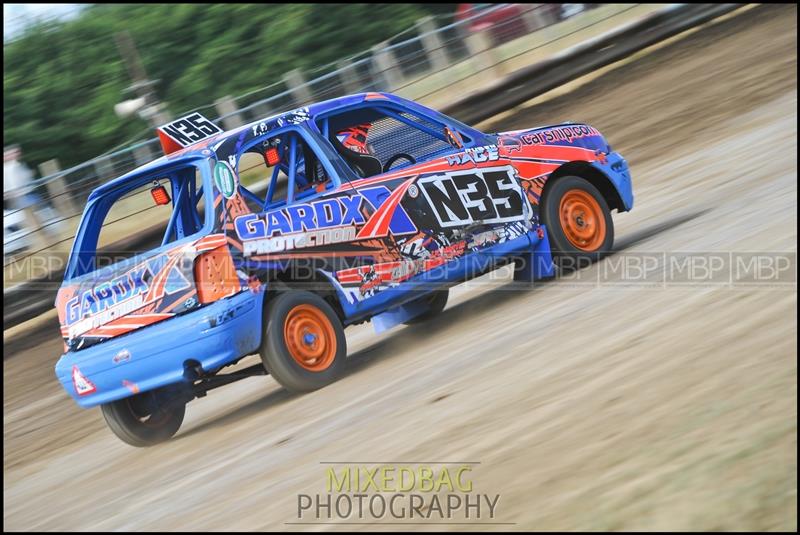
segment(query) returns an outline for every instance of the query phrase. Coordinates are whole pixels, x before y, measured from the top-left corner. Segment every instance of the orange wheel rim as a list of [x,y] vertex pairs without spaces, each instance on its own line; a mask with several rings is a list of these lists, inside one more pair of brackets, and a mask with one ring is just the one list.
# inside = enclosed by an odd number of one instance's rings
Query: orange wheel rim
[[327,369],[335,358],[337,347],[335,332],[332,324],[326,315],[317,307],[310,305],[298,305],[288,312],[284,326],[284,338],[289,352],[295,361],[306,370],[317,372]]
[[565,235],[571,244],[582,251],[596,251],[604,242],[606,235],[606,226],[604,214],[597,200],[588,192],[578,189],[573,189],[566,192],[562,197],[559,208],[560,222]]

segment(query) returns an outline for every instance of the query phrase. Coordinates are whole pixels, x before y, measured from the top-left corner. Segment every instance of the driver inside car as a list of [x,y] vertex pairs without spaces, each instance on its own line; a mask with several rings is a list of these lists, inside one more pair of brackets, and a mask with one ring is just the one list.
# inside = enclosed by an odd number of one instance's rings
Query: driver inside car
[[399,153],[391,157],[382,165],[380,160],[376,155],[375,149],[367,140],[372,123],[364,123],[339,130],[331,140],[334,146],[355,172],[362,178],[366,178],[387,172],[391,169],[396,161],[405,159],[412,164],[417,163],[411,155],[404,153]]
[[374,156],[374,152],[367,142],[367,137],[372,123],[365,123],[364,124],[352,126],[336,133],[338,139],[345,148],[357,152],[361,154]]
[[382,173],[383,169],[380,160],[373,155],[372,149],[367,141],[367,137],[372,124],[365,123],[346,128],[335,133],[330,140],[337,151],[357,174],[362,178],[370,177]]

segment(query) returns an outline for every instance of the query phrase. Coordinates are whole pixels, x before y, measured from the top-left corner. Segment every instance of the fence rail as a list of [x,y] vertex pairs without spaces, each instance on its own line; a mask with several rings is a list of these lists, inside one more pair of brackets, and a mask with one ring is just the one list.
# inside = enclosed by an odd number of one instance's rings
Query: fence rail
[[[459,100],[441,108],[446,113],[466,122],[475,122],[489,118],[500,112],[514,107],[534,97],[591,71],[626,57],[646,47],[737,9],[743,4],[684,4],[661,8],[647,16],[618,26],[595,37],[582,41],[562,52],[512,72],[506,76]],[[41,313],[52,306],[55,291],[63,273],[55,271],[40,279],[24,283],[4,293],[4,326],[13,325]],[[140,246],[153,237],[144,231],[127,244],[132,247]],[[233,113],[242,114],[264,102],[257,101]],[[483,68],[490,69],[497,67],[495,63]]]

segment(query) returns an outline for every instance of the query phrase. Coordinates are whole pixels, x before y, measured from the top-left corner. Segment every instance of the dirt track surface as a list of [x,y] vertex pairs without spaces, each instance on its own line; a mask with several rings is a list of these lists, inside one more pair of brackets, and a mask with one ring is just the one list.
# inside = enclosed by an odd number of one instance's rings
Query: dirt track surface
[[55,337],[4,361],[4,524],[7,529],[296,529],[297,495],[324,492],[325,462],[473,461],[475,491],[501,494],[494,529],[797,529],[797,292],[795,274],[788,284],[639,284],[620,281],[613,262],[624,255],[681,251],[727,253],[763,251],[796,254],[797,196],[796,6],[759,7],[634,60],[567,95],[517,113],[494,128],[506,130],[567,119],[592,123],[628,158],[634,178],[635,210],[615,217],[619,254],[563,279],[524,290],[509,283],[509,273],[502,270],[454,290],[447,310],[435,321],[374,336],[369,325],[348,330],[351,366],[347,375],[332,386],[304,396],[289,396],[270,378],[253,378],[215,391],[189,405],[183,429],[171,443],[145,450],[127,447],[108,432],[98,410],[80,410],[60,389],[51,370],[61,346]]

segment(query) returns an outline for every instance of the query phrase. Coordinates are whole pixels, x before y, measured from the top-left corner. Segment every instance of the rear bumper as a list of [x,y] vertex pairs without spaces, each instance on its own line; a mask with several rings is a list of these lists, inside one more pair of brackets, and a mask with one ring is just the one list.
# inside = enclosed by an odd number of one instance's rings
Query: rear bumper
[[[184,364],[187,360],[198,361],[205,371],[211,371],[257,350],[260,344],[264,292],[245,291],[189,313],[169,319],[83,350],[68,352],[61,357],[55,367],[56,376],[64,388],[81,407],[90,407],[128,397],[133,394],[184,381]],[[84,395],[78,395],[72,376],[74,365],[94,387],[94,391]]]

